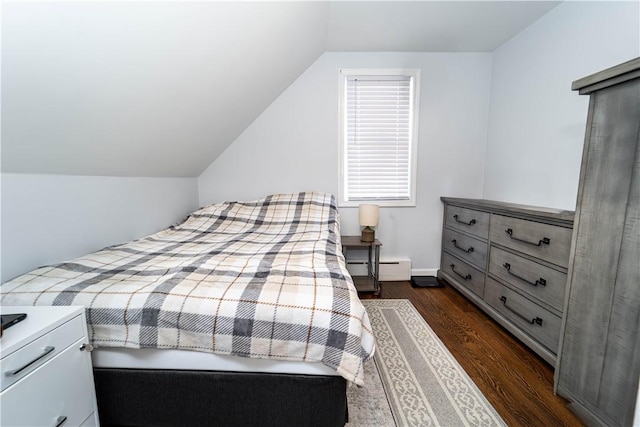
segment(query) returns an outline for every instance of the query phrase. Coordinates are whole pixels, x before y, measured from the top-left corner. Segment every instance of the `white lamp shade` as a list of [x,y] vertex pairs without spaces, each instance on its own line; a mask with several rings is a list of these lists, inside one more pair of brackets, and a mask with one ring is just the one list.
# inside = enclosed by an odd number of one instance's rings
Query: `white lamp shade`
[[360,204],[359,207],[359,222],[360,226],[365,227],[367,226],[372,227],[377,227],[379,220],[379,206],[371,204]]

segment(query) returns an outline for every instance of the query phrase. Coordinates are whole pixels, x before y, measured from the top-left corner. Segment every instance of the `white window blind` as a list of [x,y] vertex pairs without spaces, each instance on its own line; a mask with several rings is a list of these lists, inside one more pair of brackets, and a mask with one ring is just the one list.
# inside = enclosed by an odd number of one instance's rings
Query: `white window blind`
[[413,157],[415,150],[413,151],[414,75],[347,75],[344,80],[343,137],[343,193],[345,202],[368,201],[410,201],[413,197]]

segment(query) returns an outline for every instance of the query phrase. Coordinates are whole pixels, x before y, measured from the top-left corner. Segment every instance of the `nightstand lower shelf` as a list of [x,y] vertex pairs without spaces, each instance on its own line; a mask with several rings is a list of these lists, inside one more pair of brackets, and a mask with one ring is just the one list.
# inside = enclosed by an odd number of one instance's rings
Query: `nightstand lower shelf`
[[374,278],[365,276],[352,276],[356,289],[360,292],[379,292],[379,282],[377,287],[376,282]]
[[376,239],[372,242],[362,242],[359,236],[342,236],[342,249],[346,259],[349,250],[367,250],[368,259],[367,264],[367,275],[359,276],[352,276],[356,289],[360,292],[374,292],[375,295],[380,295],[379,268],[380,248],[382,245],[380,241]]

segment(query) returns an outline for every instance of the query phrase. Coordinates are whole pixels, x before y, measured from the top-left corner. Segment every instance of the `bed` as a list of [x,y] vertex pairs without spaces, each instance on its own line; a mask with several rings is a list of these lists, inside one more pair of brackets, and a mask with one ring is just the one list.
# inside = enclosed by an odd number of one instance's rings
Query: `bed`
[[253,202],[226,202],[208,206],[189,215],[183,222],[152,235],[56,265],[39,268],[1,285],[1,305],[78,305],[86,307],[90,338],[95,348],[93,358],[99,412],[102,424],[141,425],[183,425],[187,419],[192,425],[343,425],[346,418],[346,384],[363,385],[363,364],[372,357],[375,345],[368,317],[348,273],[341,250],[339,217],[333,195],[324,193],[275,194]]

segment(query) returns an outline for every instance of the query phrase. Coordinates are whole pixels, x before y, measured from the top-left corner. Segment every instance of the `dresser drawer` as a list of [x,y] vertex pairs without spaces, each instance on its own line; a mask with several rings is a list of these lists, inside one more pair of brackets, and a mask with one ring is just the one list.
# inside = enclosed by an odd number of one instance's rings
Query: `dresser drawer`
[[490,238],[492,243],[496,243],[563,267],[567,267],[572,235],[572,229],[548,224],[493,214],[491,215]]
[[479,237],[483,239],[487,239],[489,232],[490,213],[478,211],[450,205],[447,205],[446,210],[445,225]]
[[545,303],[559,311],[563,309],[565,289],[568,275],[504,250],[495,247],[491,247],[490,254],[489,269],[489,273],[501,279],[531,296]]
[[560,332],[561,318],[512,290],[488,277],[485,287],[485,301],[493,308],[518,327],[550,350],[553,354],[557,354]]
[[486,242],[484,242],[449,229],[445,229],[444,234],[443,243],[444,249],[454,254],[466,262],[470,263],[483,270],[486,270],[486,264],[488,247]]
[[84,336],[83,321],[81,316],[76,316],[45,335],[35,340],[2,358],[2,373],[0,376],[1,389],[4,390],[11,385],[53,358],[75,342]]
[[441,269],[460,284],[467,288],[482,299],[484,292],[484,287],[485,273],[469,265],[455,257],[443,252],[442,257],[442,264]]
[[1,395],[2,407],[0,425],[7,426],[56,426],[66,416],[66,421],[61,425],[66,426],[78,426],[86,422],[94,411],[93,402],[94,391],[92,387],[90,353],[78,350],[83,340],[81,339],[40,366],[34,371],[27,375],[20,381],[3,391]]

